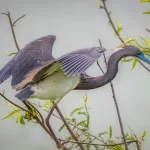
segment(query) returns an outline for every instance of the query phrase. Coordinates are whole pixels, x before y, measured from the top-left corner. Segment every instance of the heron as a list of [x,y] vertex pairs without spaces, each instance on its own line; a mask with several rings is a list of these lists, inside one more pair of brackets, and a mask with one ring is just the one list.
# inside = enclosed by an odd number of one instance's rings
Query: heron
[[[48,100],[52,101],[55,105],[58,104],[61,99],[68,93],[73,90],[85,90],[94,89],[103,86],[108,83],[115,78],[118,71],[118,64],[121,59],[125,57],[131,56],[136,57],[149,64],[150,64],[150,60],[140,51],[140,49],[134,46],[130,45],[123,46],[120,48],[109,57],[107,70],[105,74],[101,76],[95,77],[88,76],[86,73],[87,69],[93,65],[100,57],[106,50],[104,47],[95,47],[79,49],[72,52],[66,54],[60,57],[56,58],[53,57],[52,52],[53,46],[56,39],[56,35],[47,35],[32,41],[29,43],[14,56],[0,71],[0,84],[10,77],[12,75],[11,84],[12,88],[18,92],[15,97],[24,102],[30,98],[37,98],[41,100]],[[47,123],[48,125],[49,118],[47,118]]]

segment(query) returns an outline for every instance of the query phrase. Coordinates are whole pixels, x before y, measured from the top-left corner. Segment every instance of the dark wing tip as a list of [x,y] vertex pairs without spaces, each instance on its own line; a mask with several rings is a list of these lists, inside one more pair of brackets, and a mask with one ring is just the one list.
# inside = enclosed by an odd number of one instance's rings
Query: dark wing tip
[[28,87],[24,89],[15,95],[15,97],[22,101],[26,100],[28,98],[35,93],[34,92],[31,88],[32,87]]

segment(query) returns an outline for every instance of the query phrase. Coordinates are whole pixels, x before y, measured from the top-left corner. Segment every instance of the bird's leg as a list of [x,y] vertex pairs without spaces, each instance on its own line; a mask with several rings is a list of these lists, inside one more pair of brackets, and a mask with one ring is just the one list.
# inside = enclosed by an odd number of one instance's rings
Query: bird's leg
[[56,106],[55,102],[53,105],[53,106],[50,111],[45,121],[47,126],[51,133],[53,138],[56,143],[57,147],[60,148],[61,146],[61,145],[56,136],[51,126],[50,125],[49,121],[52,114]]

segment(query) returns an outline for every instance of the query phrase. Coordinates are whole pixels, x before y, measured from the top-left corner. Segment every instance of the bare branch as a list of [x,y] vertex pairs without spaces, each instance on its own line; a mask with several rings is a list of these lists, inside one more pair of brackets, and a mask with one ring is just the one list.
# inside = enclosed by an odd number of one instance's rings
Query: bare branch
[[[123,43],[124,43],[124,41],[120,36],[120,35],[115,26],[113,22],[109,12],[106,5],[105,0],[102,1],[102,2],[104,6],[103,6],[108,18],[111,25],[113,29],[119,40]],[[150,71],[150,69],[147,67],[146,67],[144,63],[139,60],[138,61],[149,73]],[[148,31],[150,31],[150,30],[146,29]]]
[[110,16],[110,14],[106,6],[105,0],[102,1],[102,2],[104,6],[104,9],[106,13],[110,23],[115,33],[122,43],[124,43],[124,41],[120,36],[120,35],[115,26]]
[[[113,144],[102,144],[94,143],[82,142],[70,141],[72,140],[68,140],[66,141],[65,141],[61,144],[63,145],[70,142],[71,143],[76,143],[80,144],[78,143],[82,144],[93,145],[102,146],[111,147],[109,146],[114,147],[119,145],[123,145],[124,143],[124,142]],[[137,140],[133,140],[131,141],[127,141],[127,143],[128,145],[132,143],[136,143],[137,145],[138,141]],[[62,140],[60,139],[60,141],[64,141]]]
[[45,126],[44,123],[41,122],[39,118],[30,111],[25,109],[25,108],[22,107],[14,103],[2,94],[0,92],[0,96],[4,98],[4,99],[10,103],[23,111],[27,112],[32,115],[32,116],[44,129],[47,133],[51,136],[50,132],[48,130]]
[[[120,113],[117,101],[115,92],[114,87],[112,82],[110,82],[110,86],[112,91],[112,94],[116,108],[119,121],[120,127],[124,142],[126,150],[128,150],[127,144],[124,131],[123,125]],[[103,53],[104,59],[104,61],[107,69],[107,62],[106,58],[105,53]],[[99,39],[100,46],[102,46],[101,42]]]
[[[56,107],[55,107],[58,113],[65,125],[67,129],[73,138],[76,142],[79,142],[77,137],[76,137],[68,124],[65,119],[58,107],[56,104]],[[81,150],[84,150],[84,148],[82,144],[83,143],[77,143],[79,146]]]
[[28,101],[26,100],[29,105],[34,109],[35,109],[35,111],[39,114],[43,124],[44,124],[44,119],[42,115],[38,109]]
[[150,30],[148,29],[145,30],[148,31],[150,34]]
[[9,11],[6,15],[6,13],[2,13],[2,14],[7,16],[9,20],[9,25],[10,23],[11,30],[15,44],[18,51],[20,50],[20,49],[17,42],[15,32],[13,26],[13,25],[12,21],[11,16]]
[[12,25],[15,26],[16,23],[21,19],[26,16],[26,15],[27,14],[23,15],[20,17],[15,21],[14,22]]
[[[83,133],[89,135],[99,141],[104,143],[105,142],[101,140],[97,137],[87,132],[82,130],[77,126],[73,124],[70,122],[68,124],[76,128],[82,132]],[[35,104],[37,103],[31,103],[34,104],[36,106],[41,108],[46,112],[49,113],[49,111],[42,108],[43,107],[39,104],[41,103]],[[60,117],[53,113],[52,115],[56,118],[60,120],[62,120]]]

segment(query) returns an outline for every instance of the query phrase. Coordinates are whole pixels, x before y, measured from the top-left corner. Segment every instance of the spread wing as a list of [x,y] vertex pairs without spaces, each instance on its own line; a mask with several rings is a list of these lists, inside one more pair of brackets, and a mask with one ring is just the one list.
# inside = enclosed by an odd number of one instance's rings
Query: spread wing
[[94,48],[85,49],[81,49],[71,53],[65,55],[59,58],[58,59],[59,63],[60,62],[62,68],[66,75],[71,76],[71,75],[74,76],[83,74],[93,63],[97,61],[100,56],[101,56],[103,51],[105,51],[105,49],[101,47],[92,47]]
[[[49,63],[41,68],[34,77],[32,81],[34,83],[50,75],[54,72],[60,69],[62,69],[66,75],[71,76],[71,75],[75,76],[76,75],[80,75],[84,73],[93,63],[97,61],[97,59],[101,56],[103,51],[104,51],[104,48],[94,47],[95,48],[82,49],[69,53],[57,59],[52,62]],[[97,51],[98,50],[100,51]],[[32,72],[31,73],[32,75]]]
[[0,71],[0,83],[1,83],[6,80],[6,79],[12,75],[12,79],[11,84],[13,87],[18,88],[18,85],[23,82],[22,87],[23,87],[28,84],[41,69],[49,64],[50,64],[55,60],[53,56],[52,55],[52,51],[53,45],[55,41],[56,37],[53,35],[49,35],[40,38],[33,41],[28,44],[11,59]]
[[[46,64],[38,68],[36,68],[27,74],[25,79],[19,84],[17,85],[17,89],[19,90],[23,89],[26,85],[25,83],[35,83],[50,75],[56,71],[60,69],[62,69],[66,75],[70,76],[72,75],[74,76],[83,74],[97,59],[101,56],[103,51],[104,51],[104,48],[94,47],[96,48],[82,49],[78,50],[67,54],[55,60],[52,60],[50,61]],[[31,76],[32,78],[32,79],[30,78]]]

